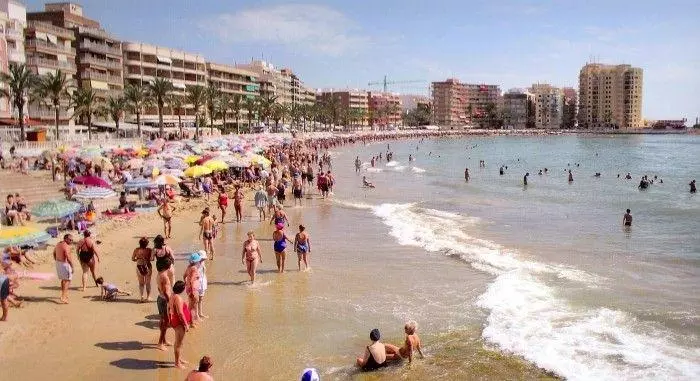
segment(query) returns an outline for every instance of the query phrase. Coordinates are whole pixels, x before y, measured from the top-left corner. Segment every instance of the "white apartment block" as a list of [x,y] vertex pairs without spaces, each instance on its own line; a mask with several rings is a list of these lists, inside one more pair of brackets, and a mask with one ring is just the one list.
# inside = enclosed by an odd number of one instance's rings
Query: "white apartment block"
[[563,113],[563,94],[562,89],[546,84],[533,84],[529,91],[534,107],[534,120],[535,128],[542,129],[561,129]]

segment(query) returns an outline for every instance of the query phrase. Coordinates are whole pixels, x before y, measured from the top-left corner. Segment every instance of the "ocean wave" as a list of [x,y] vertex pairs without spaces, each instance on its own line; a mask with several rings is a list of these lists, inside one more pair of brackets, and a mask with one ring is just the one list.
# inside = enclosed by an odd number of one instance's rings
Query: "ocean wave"
[[380,168],[368,167],[364,169],[366,170],[364,171],[368,172],[375,173],[383,172],[383,169]]
[[415,173],[425,173],[426,171],[427,170],[417,167],[412,167],[411,170]]
[[556,289],[548,285],[547,279],[556,278],[592,287],[603,280],[597,276],[565,265],[542,263],[526,259],[519,254],[490,241],[472,237],[461,228],[466,224],[479,224],[479,220],[444,211],[422,208],[417,204],[382,204],[371,209],[390,229],[389,233],[399,244],[420,247],[431,252],[440,252],[468,263],[475,269],[494,275],[494,280],[477,300],[477,306],[488,311],[487,323],[482,334],[484,338],[505,350],[522,356],[540,366],[572,380],[643,379],[700,379],[700,349],[692,349],[673,344],[673,333],[661,326],[638,321],[625,312],[602,308],[573,306],[566,300],[559,297]]
[[388,162],[384,165],[386,166],[389,167],[394,167],[398,165],[398,162],[393,160]]
[[390,167],[391,170],[397,172],[403,172],[406,168],[406,166],[397,165],[397,166]]

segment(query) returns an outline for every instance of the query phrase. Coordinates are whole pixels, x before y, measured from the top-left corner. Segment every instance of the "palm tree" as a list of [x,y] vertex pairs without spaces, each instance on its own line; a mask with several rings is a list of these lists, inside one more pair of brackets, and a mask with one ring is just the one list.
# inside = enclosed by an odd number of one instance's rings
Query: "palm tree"
[[119,134],[119,123],[124,113],[128,106],[125,98],[121,96],[115,98],[110,96],[107,101],[107,103],[103,110],[104,114],[108,115],[115,123],[115,132],[118,138]]
[[8,89],[0,89],[0,95],[8,98],[10,102],[18,112],[18,121],[20,128],[20,140],[25,140],[24,111],[24,107],[31,91],[36,86],[37,80],[36,75],[32,72],[23,64],[18,65],[13,63],[9,67],[9,72],[0,74],[0,81],[8,85]]
[[219,101],[217,105],[217,110],[218,108],[217,114],[221,115],[222,121],[222,131],[227,131],[226,122],[226,118],[227,114],[231,109],[233,105],[233,98],[230,94],[222,93],[219,98]]
[[275,129],[278,130],[279,128],[279,123],[283,118],[284,112],[284,106],[279,104],[273,104],[271,107],[270,111],[270,115],[275,123]]
[[137,133],[140,138],[141,134],[141,124],[140,117],[144,109],[150,102],[147,91],[147,88],[139,84],[136,85],[130,84],[124,88],[124,96],[128,109],[136,115],[137,129]]
[[186,101],[193,106],[195,114],[195,138],[199,138],[199,113],[202,106],[206,101],[206,88],[200,85],[196,85],[194,86],[188,86],[186,89],[187,93],[186,97]]
[[177,115],[178,119],[178,127],[181,138],[183,136],[183,132],[181,118],[182,113],[184,104],[183,96],[176,94],[171,94],[168,98],[168,103],[171,107],[171,110]]
[[55,137],[58,142],[59,139],[59,125],[60,109],[62,101],[70,99],[70,95],[68,91],[72,86],[64,73],[59,69],[54,73],[50,72],[38,79],[36,90],[36,95],[42,102],[52,106],[55,112]]
[[91,139],[92,127],[92,117],[99,112],[98,99],[94,90],[87,88],[79,88],[71,94],[71,104],[74,109],[74,116],[87,120],[88,128],[88,139]]
[[221,95],[221,91],[211,82],[209,82],[206,88],[205,96],[206,100],[206,105],[210,120],[210,133],[214,134],[213,133],[213,125],[217,108],[217,104]]
[[241,96],[237,94],[232,97],[231,107],[230,108],[233,113],[235,120],[237,134],[240,134],[239,118],[242,107]]
[[163,109],[165,105],[165,102],[168,98],[168,96],[174,89],[172,82],[166,79],[157,77],[154,81],[150,83],[148,87],[150,96],[157,106],[159,119],[159,133],[161,137],[164,135],[163,114]]
[[259,103],[260,119],[266,121],[264,122],[269,125],[268,120],[272,113],[275,105],[277,101],[277,96],[273,95],[268,92],[260,97]]
[[251,130],[252,124],[252,120],[259,109],[259,105],[258,101],[254,98],[246,98],[246,99],[243,105],[247,112],[248,126],[249,131]]

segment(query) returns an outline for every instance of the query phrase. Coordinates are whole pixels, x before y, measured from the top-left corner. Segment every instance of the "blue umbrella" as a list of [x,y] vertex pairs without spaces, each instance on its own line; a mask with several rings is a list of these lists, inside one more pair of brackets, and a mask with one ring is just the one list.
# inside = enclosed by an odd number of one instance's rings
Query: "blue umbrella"
[[138,178],[136,179],[130,180],[125,183],[124,186],[125,189],[130,189],[147,188],[156,186],[154,183],[147,179],[143,178]]
[[40,203],[32,208],[32,214],[38,217],[43,217],[60,218],[71,215],[79,211],[81,207],[81,204],[76,202],[58,199],[59,200],[51,200]]
[[51,237],[47,232],[28,227],[14,227],[12,228],[6,229],[0,232],[0,247],[31,245],[33,245],[44,242],[50,239]]
[[82,199],[103,199],[111,197],[116,196],[116,193],[110,189],[99,187],[89,187],[82,190],[73,196],[73,198]]

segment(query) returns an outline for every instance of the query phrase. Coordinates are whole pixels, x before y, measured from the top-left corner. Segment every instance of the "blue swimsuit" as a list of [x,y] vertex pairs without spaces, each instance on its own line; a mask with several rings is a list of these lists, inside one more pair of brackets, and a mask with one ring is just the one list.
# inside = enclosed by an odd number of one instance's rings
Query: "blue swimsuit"
[[273,247],[275,252],[283,252],[286,248],[287,245],[286,240],[286,235],[283,235],[283,236],[280,240],[276,241],[274,241],[274,243]]

